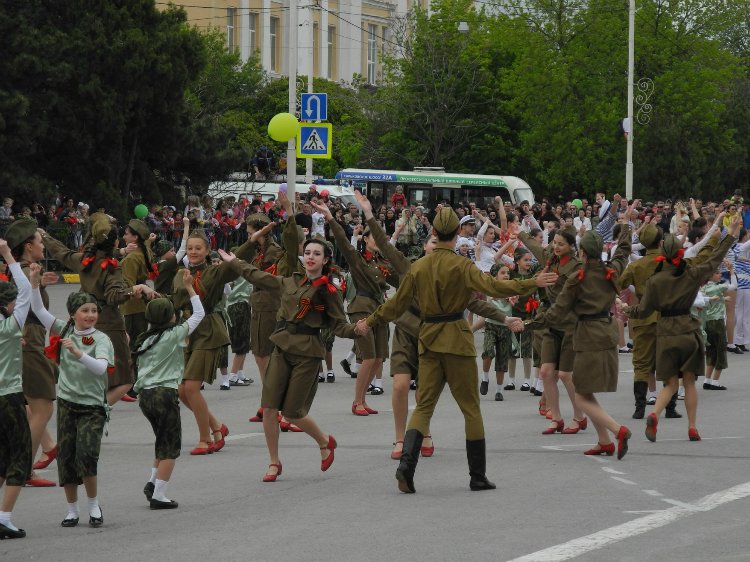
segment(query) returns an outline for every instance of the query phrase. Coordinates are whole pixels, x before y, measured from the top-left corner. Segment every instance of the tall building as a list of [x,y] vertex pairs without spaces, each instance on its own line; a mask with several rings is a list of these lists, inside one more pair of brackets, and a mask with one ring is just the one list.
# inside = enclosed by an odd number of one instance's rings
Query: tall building
[[[354,75],[361,75],[369,84],[378,84],[382,79],[383,57],[387,46],[393,42],[392,26],[394,18],[403,17],[414,4],[427,5],[427,0],[297,0],[298,36],[298,51],[297,74],[309,75],[311,70],[314,76],[337,81],[351,81]],[[254,53],[258,53],[263,69],[272,76],[286,75],[288,66],[289,24],[289,0],[192,0],[183,6],[188,16],[188,23],[203,28],[213,27],[225,31],[228,47],[239,52],[244,61]]]

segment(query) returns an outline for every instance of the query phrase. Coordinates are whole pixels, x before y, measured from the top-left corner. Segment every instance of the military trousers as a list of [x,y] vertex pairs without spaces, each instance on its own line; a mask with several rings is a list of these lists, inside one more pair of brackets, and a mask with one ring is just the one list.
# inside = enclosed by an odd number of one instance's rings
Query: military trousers
[[485,435],[480,406],[476,357],[472,356],[462,356],[425,350],[419,357],[419,401],[409,421],[407,429],[415,429],[424,435],[429,433],[430,422],[435,408],[446,382],[464,417],[466,439],[471,441],[484,439]]
[[636,326],[631,328],[633,340],[633,348],[632,361],[634,372],[634,382],[648,382],[650,376],[655,372],[656,354],[656,337],[657,325],[655,322],[651,324]]

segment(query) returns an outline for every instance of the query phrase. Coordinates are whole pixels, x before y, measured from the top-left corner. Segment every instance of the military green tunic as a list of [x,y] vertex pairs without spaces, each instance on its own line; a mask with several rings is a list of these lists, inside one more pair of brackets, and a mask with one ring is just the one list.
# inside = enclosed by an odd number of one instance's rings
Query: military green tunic
[[648,318],[655,311],[660,313],[656,327],[656,376],[658,380],[665,381],[684,372],[690,372],[697,376],[703,372],[705,361],[705,352],[700,320],[690,315],[690,309],[701,286],[707,282],[720,265],[726,254],[736,240],[733,236],[727,235],[713,251],[707,260],[699,264],[688,261],[684,272],[678,278],[673,275],[677,267],[668,261],[664,262],[663,269],[648,280],[644,293],[639,304],[634,307],[625,307],[624,310],[631,318],[638,319]]
[[615,253],[611,261],[604,264],[599,258],[587,260],[578,275],[569,277],[563,290],[559,293],[550,309],[536,316],[532,322],[535,327],[553,326],[572,313],[577,317],[574,329],[573,343],[575,354],[573,369],[573,381],[577,394],[588,394],[603,392],[613,392],[617,390],[619,356],[618,347],[618,329],[609,312],[619,292],[618,277],[627,265],[631,250],[631,236],[629,227],[623,226]]
[[[338,249],[344,256],[348,265],[351,278],[356,289],[356,297],[348,304],[347,311],[351,322],[355,323],[360,319],[365,318],[377,308],[384,300],[385,293],[388,289],[389,285],[397,287],[399,282],[391,264],[379,254],[361,253],[353,248],[343,228],[337,221],[331,221],[329,225]],[[365,336],[356,340],[355,345],[357,357],[363,359],[371,359],[375,358],[384,359],[388,357],[388,344],[389,334],[387,325],[377,327]],[[378,243],[381,252],[389,250],[385,246],[381,249]],[[375,221],[371,221],[376,227],[380,228]]]
[[354,326],[346,322],[341,294],[335,286],[325,283],[315,286],[324,279],[310,280],[303,274],[295,273],[290,277],[274,276],[240,260],[235,260],[229,263],[257,289],[259,288],[279,296],[280,300],[276,329],[270,338],[274,347],[264,381],[261,402],[262,407],[282,410],[289,419],[298,419],[308,415],[318,384],[317,375],[321,359],[325,357],[325,346],[321,339],[320,330],[327,327],[338,337],[355,338]]
[[[270,341],[270,336],[273,332],[275,324],[275,316],[279,306],[278,296],[259,288],[254,288],[250,301],[252,313],[251,322],[251,350],[254,355],[260,357],[268,357],[273,350],[273,345]],[[277,273],[278,263],[283,254],[280,246],[274,242],[268,237],[265,249],[259,252],[259,245],[249,240],[241,246],[235,253],[237,257],[268,273]]]
[[[220,349],[230,343],[225,323],[221,314],[214,310],[224,298],[224,285],[233,281],[239,276],[235,269],[227,261],[217,266],[205,263],[188,267],[194,278],[194,287],[205,309],[206,316],[190,336],[186,350],[184,380],[200,380],[211,384],[215,379]],[[176,311],[182,311],[184,320],[193,313],[189,295],[180,278],[175,278],[173,288],[172,299]]]
[[[570,310],[566,315],[560,317],[558,323],[554,326],[550,326],[542,333],[541,358],[541,364],[554,364],[559,371],[566,372],[572,372],[574,360],[573,341],[573,332],[576,321],[576,315]],[[545,264],[549,271],[558,274],[557,283],[545,289],[546,298],[552,305],[563,289],[569,277],[576,275],[581,266],[580,262],[572,252],[567,255],[558,257],[554,253],[551,245],[544,250],[536,240],[527,233],[522,231],[519,235],[520,239],[532,253],[540,264]]]
[[154,290],[162,296],[170,296],[175,276],[179,268],[176,258],[173,257],[166,260],[161,260],[157,262],[158,274],[153,280],[154,286]]
[[108,336],[113,345],[115,357],[115,370],[109,376],[108,384],[110,388],[133,383],[133,378],[130,367],[130,352],[123,316],[118,307],[132,298],[132,288],[124,283],[120,268],[115,265],[116,261],[106,262],[108,258],[103,252],[98,252],[90,269],[85,271],[81,261],[83,254],[79,252],[74,252],[45,232],[42,238],[45,247],[52,257],[68,269],[80,275],[81,290],[95,296],[101,309],[96,326],[96,328]]
[[484,430],[479,403],[477,379],[476,352],[473,333],[463,313],[472,297],[472,290],[496,297],[508,297],[531,292],[537,287],[534,279],[522,281],[498,281],[483,273],[470,261],[456,254],[448,244],[440,243],[433,253],[415,262],[402,280],[395,296],[381,306],[367,318],[367,325],[372,326],[394,320],[404,313],[416,297],[422,322],[419,332],[419,364],[420,400],[409,422],[408,429],[415,429],[426,436],[434,409],[446,382],[464,415],[467,440],[484,439]]

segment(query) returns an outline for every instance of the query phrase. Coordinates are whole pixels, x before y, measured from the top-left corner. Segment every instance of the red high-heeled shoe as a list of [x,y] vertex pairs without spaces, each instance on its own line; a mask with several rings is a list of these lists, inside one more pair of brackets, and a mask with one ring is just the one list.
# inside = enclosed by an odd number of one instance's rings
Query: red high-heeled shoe
[[319,448],[322,450],[328,449],[330,452],[326,458],[321,460],[321,471],[327,471],[333,463],[334,459],[334,450],[337,446],[337,442],[333,436],[329,434],[328,442],[326,446]]
[[213,430],[212,433],[215,439],[215,434],[218,433],[220,434],[220,440],[214,440],[212,443],[209,443],[209,447],[213,452],[217,452],[221,450],[225,445],[225,441],[222,430],[221,429]]
[[360,404],[355,402],[353,402],[351,410],[352,410],[352,414],[359,416],[368,416],[369,412]]
[[214,451],[213,445],[209,443],[207,447],[196,447],[191,450],[190,454],[193,455],[203,455],[212,454]]
[[280,428],[282,432],[303,432],[303,430],[297,426],[290,422],[288,422],[282,419],[282,420],[279,424]]
[[229,435],[229,431],[227,426],[226,425],[222,423],[221,427],[220,427],[219,431],[221,431],[222,437],[226,437]]
[[378,411],[374,409],[369,407],[366,403],[363,403],[363,406],[365,410],[366,410],[368,414],[376,414],[380,413]]
[[262,482],[275,482],[278,476],[282,475],[282,465],[280,462],[277,464],[275,463],[269,464],[269,469],[275,467],[278,471],[274,474],[267,472],[263,477]]
[[588,420],[586,416],[584,416],[582,420],[579,420],[579,429],[582,430],[586,430],[588,425]]
[[47,456],[47,460],[39,460],[33,464],[32,468],[35,470],[40,470],[46,468],[57,458],[58,454],[58,448],[56,444],[51,450],[47,451],[43,451],[43,454]]
[[541,434],[546,435],[553,434],[557,432],[562,432],[564,428],[564,419],[558,420],[552,420],[553,423],[557,425],[551,426],[545,429]]
[[701,437],[698,432],[698,431],[695,427],[691,427],[688,432],[689,440],[692,441],[701,441]]
[[587,427],[587,418],[584,418],[580,420],[573,418],[573,420],[578,425],[575,428],[567,427],[564,428],[561,433],[564,434],[576,434]]
[[248,419],[249,422],[262,422],[263,420],[263,408],[259,408],[257,411],[256,415]]
[[[434,444],[434,440],[432,444],[430,447],[421,447],[420,452],[423,457],[431,457],[434,455],[435,449]],[[429,438],[431,441],[432,439],[431,435],[427,435],[426,434],[425,439]]]
[[403,450],[403,442],[404,441],[400,440],[393,443],[394,449],[397,444],[401,444],[402,446],[402,450],[398,451],[392,451],[390,455],[390,458],[394,460],[400,460]]
[[632,437],[632,433],[626,426],[622,425],[619,430],[617,436],[617,457],[619,461],[627,454],[628,450],[628,440]]
[[596,445],[600,448],[594,448],[587,450],[582,453],[585,455],[601,455],[605,454],[608,456],[612,456],[615,451],[615,447],[614,443],[603,444],[599,443]]
[[658,419],[655,413],[652,413],[648,415],[646,420],[647,424],[645,431],[645,435],[649,441],[654,442],[656,441],[657,428],[658,424]]

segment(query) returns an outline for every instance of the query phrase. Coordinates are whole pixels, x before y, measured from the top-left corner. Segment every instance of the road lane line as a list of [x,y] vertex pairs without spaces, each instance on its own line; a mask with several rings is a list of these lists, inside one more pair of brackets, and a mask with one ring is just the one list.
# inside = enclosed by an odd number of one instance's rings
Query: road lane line
[[625,523],[615,526],[511,560],[510,562],[557,562],[571,559],[632,537],[651,531],[692,515],[698,512],[707,512],[728,503],[750,496],[750,481],[709,495],[691,504],[689,508],[677,506],[641,517]]
[[637,483],[626,479],[614,476],[613,475],[612,479],[620,482],[625,484],[632,485],[637,485]]
[[622,475],[627,474],[624,472],[622,472],[609,467],[602,467],[602,470],[609,473],[613,474]]
[[225,437],[225,441],[231,441],[264,435],[264,433],[259,433],[236,434],[230,434],[229,436]]

